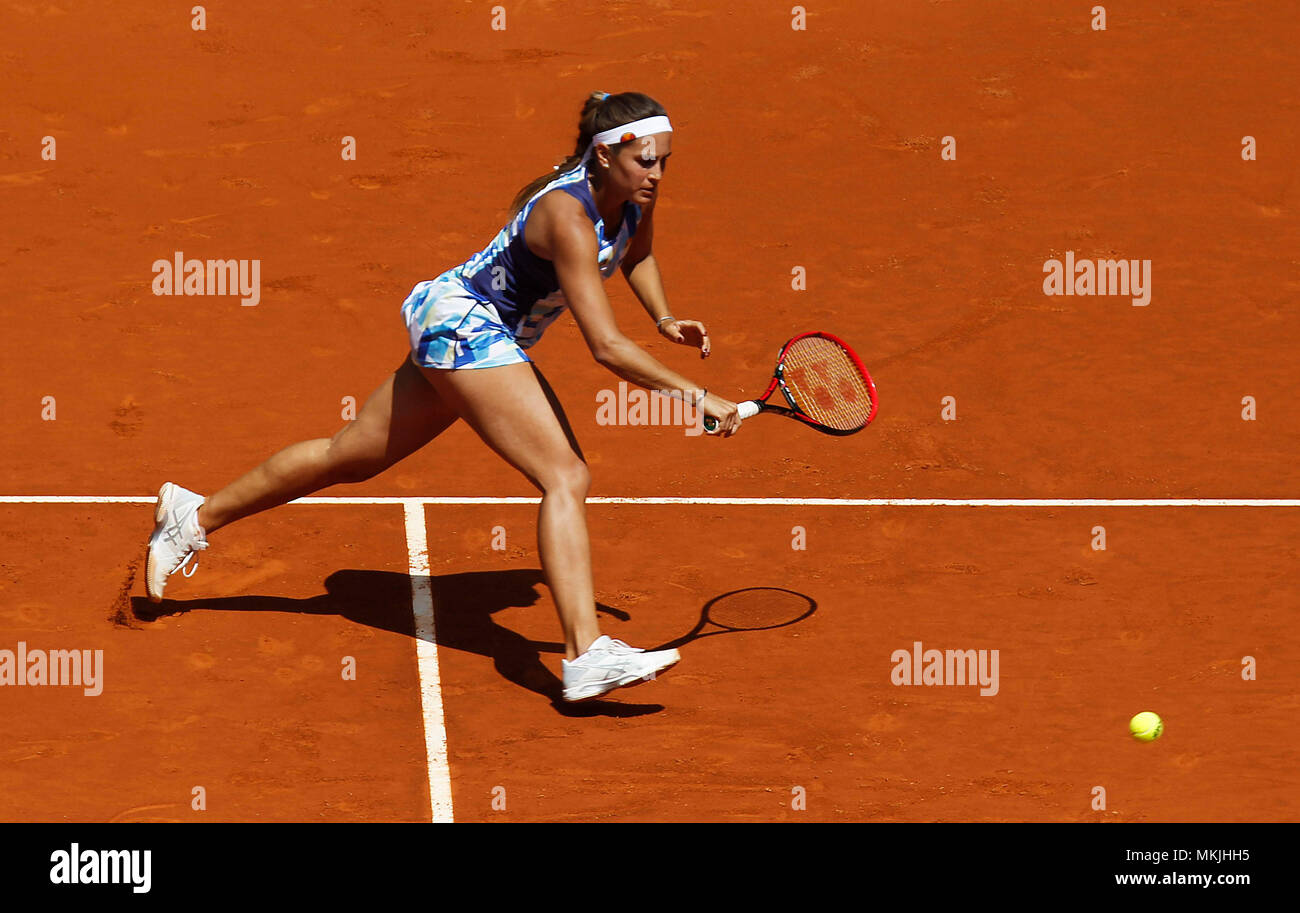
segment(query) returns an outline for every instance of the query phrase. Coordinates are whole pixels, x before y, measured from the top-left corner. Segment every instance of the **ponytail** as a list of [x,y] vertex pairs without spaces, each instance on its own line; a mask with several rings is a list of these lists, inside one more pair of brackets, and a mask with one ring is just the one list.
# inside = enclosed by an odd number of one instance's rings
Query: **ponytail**
[[[573,152],[549,172],[536,178],[519,191],[512,202],[509,219],[513,219],[536,193],[557,177],[573,170],[581,165],[591,140],[596,134],[646,117],[666,115],[665,108],[652,98],[639,92],[626,92],[612,95],[604,92],[593,92],[584,102],[580,116],[578,133]],[[616,153],[620,144],[611,146]]]

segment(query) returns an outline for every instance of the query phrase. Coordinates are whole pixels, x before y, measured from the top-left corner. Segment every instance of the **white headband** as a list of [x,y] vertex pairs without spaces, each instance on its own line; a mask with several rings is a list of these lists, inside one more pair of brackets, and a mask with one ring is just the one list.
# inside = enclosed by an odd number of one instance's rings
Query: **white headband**
[[660,115],[646,118],[595,134],[584,156],[584,161],[592,157],[596,145],[602,143],[609,145],[619,144],[654,134],[673,131],[668,117]]

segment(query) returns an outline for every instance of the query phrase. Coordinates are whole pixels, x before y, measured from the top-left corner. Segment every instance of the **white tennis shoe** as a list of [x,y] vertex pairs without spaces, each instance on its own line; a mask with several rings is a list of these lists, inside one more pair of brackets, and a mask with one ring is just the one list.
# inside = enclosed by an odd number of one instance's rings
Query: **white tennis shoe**
[[677,649],[651,652],[632,647],[621,641],[603,635],[590,645],[587,651],[571,662],[562,659],[564,700],[569,702],[589,700],[617,688],[652,679],[681,660]]
[[197,561],[190,565],[198,551],[208,548],[204,532],[197,522],[197,512],[205,500],[202,496],[167,481],[160,489],[155,514],[156,525],[149,542],[146,572],[148,598],[156,603],[161,601],[169,576],[190,566],[183,576],[189,577],[198,569]]

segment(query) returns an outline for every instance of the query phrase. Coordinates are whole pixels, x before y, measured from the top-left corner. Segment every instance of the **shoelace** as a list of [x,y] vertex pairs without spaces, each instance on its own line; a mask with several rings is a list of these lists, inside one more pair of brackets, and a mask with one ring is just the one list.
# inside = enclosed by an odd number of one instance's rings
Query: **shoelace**
[[640,648],[633,648],[621,640],[610,638],[609,643],[606,645],[605,650],[612,653],[621,654],[646,652]]
[[189,578],[197,571],[198,563],[196,560],[188,571],[183,570],[190,564],[192,559],[196,559],[197,555],[197,551],[190,551],[176,568],[169,573],[169,576],[179,571],[182,571],[184,577]]
[[183,541],[182,522],[178,519],[164,530],[163,537],[172,547],[184,547],[188,549],[187,553],[180,563],[169,572],[169,576],[181,571],[186,578],[192,577],[198,567],[198,562],[194,561],[193,565],[188,570],[184,570],[197,555],[197,551],[206,548],[206,543],[194,545],[188,545]]

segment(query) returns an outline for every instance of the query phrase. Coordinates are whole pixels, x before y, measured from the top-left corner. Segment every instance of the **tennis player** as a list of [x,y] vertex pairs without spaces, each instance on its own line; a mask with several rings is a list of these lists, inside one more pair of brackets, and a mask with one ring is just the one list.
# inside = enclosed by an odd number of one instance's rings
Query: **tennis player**
[[652,249],[655,203],[672,146],[672,128],[663,106],[642,93],[594,93],[583,105],[574,155],[518,192],[507,224],[484,250],[434,279],[417,283],[400,308],[412,349],[399,368],[372,393],[356,418],[331,437],[292,444],[208,498],[169,482],[161,486],[147,558],[147,590],[152,601],[160,601],[170,576],[180,570],[191,576],[209,535],[232,522],[335,484],[368,480],[428,443],[461,418],[493,449],[542,492],[538,530],[541,561],[564,632],[563,698],[580,701],[654,677],[680,660],[677,649],[648,652],[601,634],[597,619],[585,507],[590,474],[559,401],[526,352],[565,309],[571,309],[594,359],[620,378],[651,390],[673,391],[716,421],[724,437],[740,428],[736,406],[659,362],[620,331],[602,283],[619,268],[659,332],[674,342],[711,352],[706,327],[697,320],[679,320],[670,313]]

